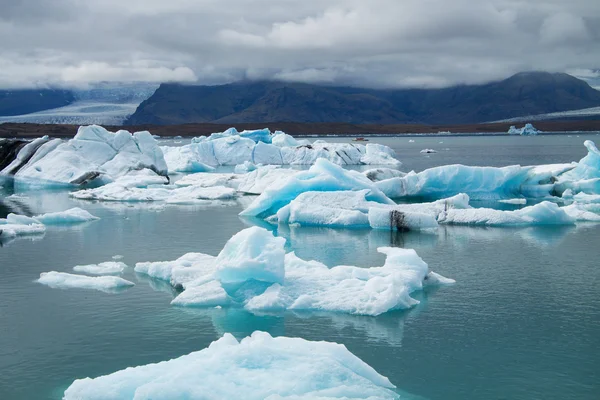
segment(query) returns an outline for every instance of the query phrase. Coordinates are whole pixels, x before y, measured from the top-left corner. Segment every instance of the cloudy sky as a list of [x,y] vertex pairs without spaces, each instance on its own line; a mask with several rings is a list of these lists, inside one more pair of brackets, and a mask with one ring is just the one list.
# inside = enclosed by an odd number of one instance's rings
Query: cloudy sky
[[48,86],[81,86],[100,81],[128,82],[132,81],[221,83],[244,79],[273,79],[379,87],[438,87],[461,83],[478,83],[505,77],[516,72],[529,70],[572,71],[594,75],[590,70],[600,68],[600,0],[0,0],[0,88]]

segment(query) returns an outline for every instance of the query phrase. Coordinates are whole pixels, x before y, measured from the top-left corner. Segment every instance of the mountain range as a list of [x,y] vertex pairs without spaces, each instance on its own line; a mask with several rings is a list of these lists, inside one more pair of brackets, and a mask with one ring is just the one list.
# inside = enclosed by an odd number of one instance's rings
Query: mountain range
[[127,125],[151,124],[162,125],[197,123],[298,122],[320,123],[331,122],[361,124],[393,124],[404,123],[449,124],[478,123],[530,115],[550,113],[600,106],[600,93],[585,82],[565,73],[527,72],[517,74],[505,80],[479,85],[463,85],[440,89],[373,89],[316,85],[310,84],[266,81],[254,82],[240,82],[215,86],[163,84],[147,99],[141,103],[135,112],[125,121]]
[[480,85],[461,85],[440,89],[376,89],[271,81],[246,81],[214,86],[171,84],[100,84],[87,89],[71,90],[0,90],[0,122],[73,124],[136,125],[167,125],[197,123],[227,124],[276,123],[407,124],[471,124],[495,121],[533,121],[553,119],[599,119],[600,91],[593,88],[585,81],[564,73],[527,72],[517,74],[507,79]]

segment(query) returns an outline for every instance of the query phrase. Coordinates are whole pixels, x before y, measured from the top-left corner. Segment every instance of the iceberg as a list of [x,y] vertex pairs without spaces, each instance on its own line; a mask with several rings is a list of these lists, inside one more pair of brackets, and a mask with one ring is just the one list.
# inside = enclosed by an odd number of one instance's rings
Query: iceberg
[[122,262],[115,262],[111,261],[97,264],[84,265],[80,265],[73,267],[73,271],[93,275],[114,275],[122,273],[128,266]]
[[74,224],[98,220],[99,218],[91,214],[87,211],[77,207],[65,211],[48,213],[39,215],[32,218],[42,224],[47,225],[53,225]]
[[240,215],[247,216],[265,217],[276,213],[281,208],[288,204],[302,193],[312,191],[332,191],[369,189],[367,200],[390,204],[394,204],[372,181],[362,174],[356,171],[347,170],[324,159],[318,159],[314,165],[308,170],[299,172],[287,177],[277,180],[265,188],[262,192]]
[[575,223],[575,219],[568,214],[565,210],[554,203],[545,201],[535,205],[512,211],[505,211],[486,208],[481,208],[459,209],[454,208],[449,210],[439,217],[438,222],[447,224],[462,225],[503,226],[542,225],[571,225]]
[[195,307],[238,306],[254,312],[277,311],[289,309],[337,312],[361,315],[378,315],[391,310],[409,308],[419,303],[409,295],[429,284],[447,284],[455,282],[431,272],[425,262],[412,250],[382,247],[377,249],[387,256],[385,264],[381,267],[364,268],[352,266],[341,266],[330,268],[316,261],[305,261],[291,253],[285,254],[285,239],[276,236],[262,228],[254,227],[243,230],[229,240],[217,258],[192,252],[172,262],[136,263],[135,271],[169,282],[175,286],[185,290],[172,301],[173,305]]
[[82,200],[114,201],[127,202],[164,202],[172,204],[189,204],[204,203],[217,204],[216,201],[232,200],[236,197],[236,192],[234,189],[222,186],[207,187],[197,186],[193,186],[175,187],[171,186],[155,187],[131,187],[124,185],[119,181],[118,181],[96,188],[82,190],[70,193],[71,197]]
[[528,123],[522,128],[517,128],[514,126],[510,126],[508,133],[510,135],[521,135],[525,136],[532,135],[536,135],[542,132],[533,127],[532,123]]
[[483,200],[518,197],[521,192],[521,187],[528,177],[529,168],[524,168],[520,166],[511,166],[499,168],[493,167],[473,167],[456,164],[431,168],[418,173],[412,172],[403,177],[398,177],[375,182],[375,186],[391,198],[412,198],[439,199],[456,195],[462,193],[468,194],[472,199]]
[[22,148],[14,161],[0,172],[3,175],[11,175],[22,185],[58,186],[63,185],[101,184],[112,181],[133,171],[147,169],[159,176],[167,177],[168,170],[161,150],[149,132],[137,132],[133,134],[123,130],[113,133],[99,126],[81,126],[74,138],[66,142],[59,139],[50,140],[42,138]]
[[292,137],[283,133],[277,133],[267,140],[266,134],[268,130],[238,132],[233,128],[227,131],[207,137],[196,138],[188,145],[177,147],[162,146],[169,172],[207,172],[218,166],[237,166],[246,163],[268,165],[312,165],[320,158],[324,158],[338,165],[364,165],[377,164],[397,167],[402,164],[395,158],[394,150],[386,146],[375,144],[364,145],[343,143],[330,143],[322,141],[317,141],[311,144],[307,141],[297,141]]
[[278,399],[393,399],[400,398],[391,382],[349,351],[344,345],[328,342],[315,342],[299,338],[273,337],[267,333],[257,331],[239,342],[228,332],[205,349],[164,362],[129,368],[104,376],[76,380],[66,390],[63,398],[67,400],[86,399],[90,400],[127,399],[233,399],[242,397],[249,400]]
[[437,153],[437,151],[433,149],[424,149],[420,151],[420,153],[425,154],[433,153]]
[[283,283],[285,273],[284,264],[285,252],[284,247],[286,239],[273,236],[271,232],[258,227],[252,227],[241,231],[232,237],[226,244],[216,259],[216,278],[223,284],[240,284],[251,279],[263,282],[274,283]]
[[83,209],[77,208],[73,208],[68,210],[60,212],[47,213],[32,217],[9,213],[5,219],[0,219],[0,237],[6,238],[11,237],[43,234],[46,230],[45,225],[61,225],[82,223],[99,219]]
[[37,282],[53,288],[59,288],[64,289],[71,288],[92,289],[107,292],[111,292],[120,289],[134,286],[134,283],[118,277],[110,276],[99,276],[93,277],[61,272],[51,271],[49,272],[41,273]]
[[0,221],[0,239],[7,238],[13,238],[18,236],[22,236],[41,235],[45,233],[46,229],[44,225],[40,224],[13,224]]

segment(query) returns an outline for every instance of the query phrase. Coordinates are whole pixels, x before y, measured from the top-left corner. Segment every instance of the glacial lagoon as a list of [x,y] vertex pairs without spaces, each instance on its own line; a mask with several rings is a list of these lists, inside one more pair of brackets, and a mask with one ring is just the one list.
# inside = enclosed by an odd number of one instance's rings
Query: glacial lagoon
[[[500,228],[441,225],[435,232],[400,232],[383,230],[274,225],[258,219],[238,217],[245,205],[185,205],[83,201],[71,198],[66,190],[53,189],[16,192],[2,188],[0,218],[11,212],[34,215],[80,207],[101,219],[72,226],[48,227],[45,234],[3,241],[0,250],[0,319],[0,399],[59,399],[74,379],[108,374],[129,367],[167,360],[202,349],[228,332],[240,339],[259,329],[274,335],[340,343],[396,385],[401,398],[428,399],[568,399],[596,399],[599,392],[600,351],[600,300],[597,295],[600,224],[580,223],[572,226]],[[328,265],[382,266],[385,256],[376,251],[381,246],[412,248],[436,272],[456,280],[455,284],[412,294],[421,303],[408,311],[392,311],[373,317],[338,313],[289,311],[254,313],[238,308],[183,308],[168,304],[178,293],[167,283],[133,272],[136,262],[173,260],[190,251],[217,255],[233,234],[257,224],[288,240],[285,249],[306,260],[316,260]],[[406,172],[457,163],[478,166],[531,165],[576,162],[586,155],[584,140],[600,141],[598,134],[568,134],[527,137],[461,137],[433,136],[369,139],[393,147]],[[75,289],[55,290],[35,282],[43,271],[71,272],[74,266],[111,261],[116,256],[130,267],[120,276],[135,283],[135,287],[113,293]],[[518,205],[489,201],[480,204],[500,209],[517,209]],[[347,138],[326,138],[330,141],[350,142]],[[438,153],[420,154],[426,148],[435,149]]]

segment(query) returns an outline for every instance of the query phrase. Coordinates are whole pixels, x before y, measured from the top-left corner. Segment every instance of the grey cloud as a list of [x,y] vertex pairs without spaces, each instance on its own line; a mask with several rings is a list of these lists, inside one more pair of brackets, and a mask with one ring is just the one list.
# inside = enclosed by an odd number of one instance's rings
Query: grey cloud
[[600,67],[600,4],[595,0],[392,0],[257,0],[253,1],[239,0],[0,0],[0,87],[71,86],[100,81],[180,81],[210,84],[245,79],[272,79],[381,87],[393,86],[436,87],[462,83],[478,83],[505,77],[518,71],[540,69],[554,71],[594,69]]

